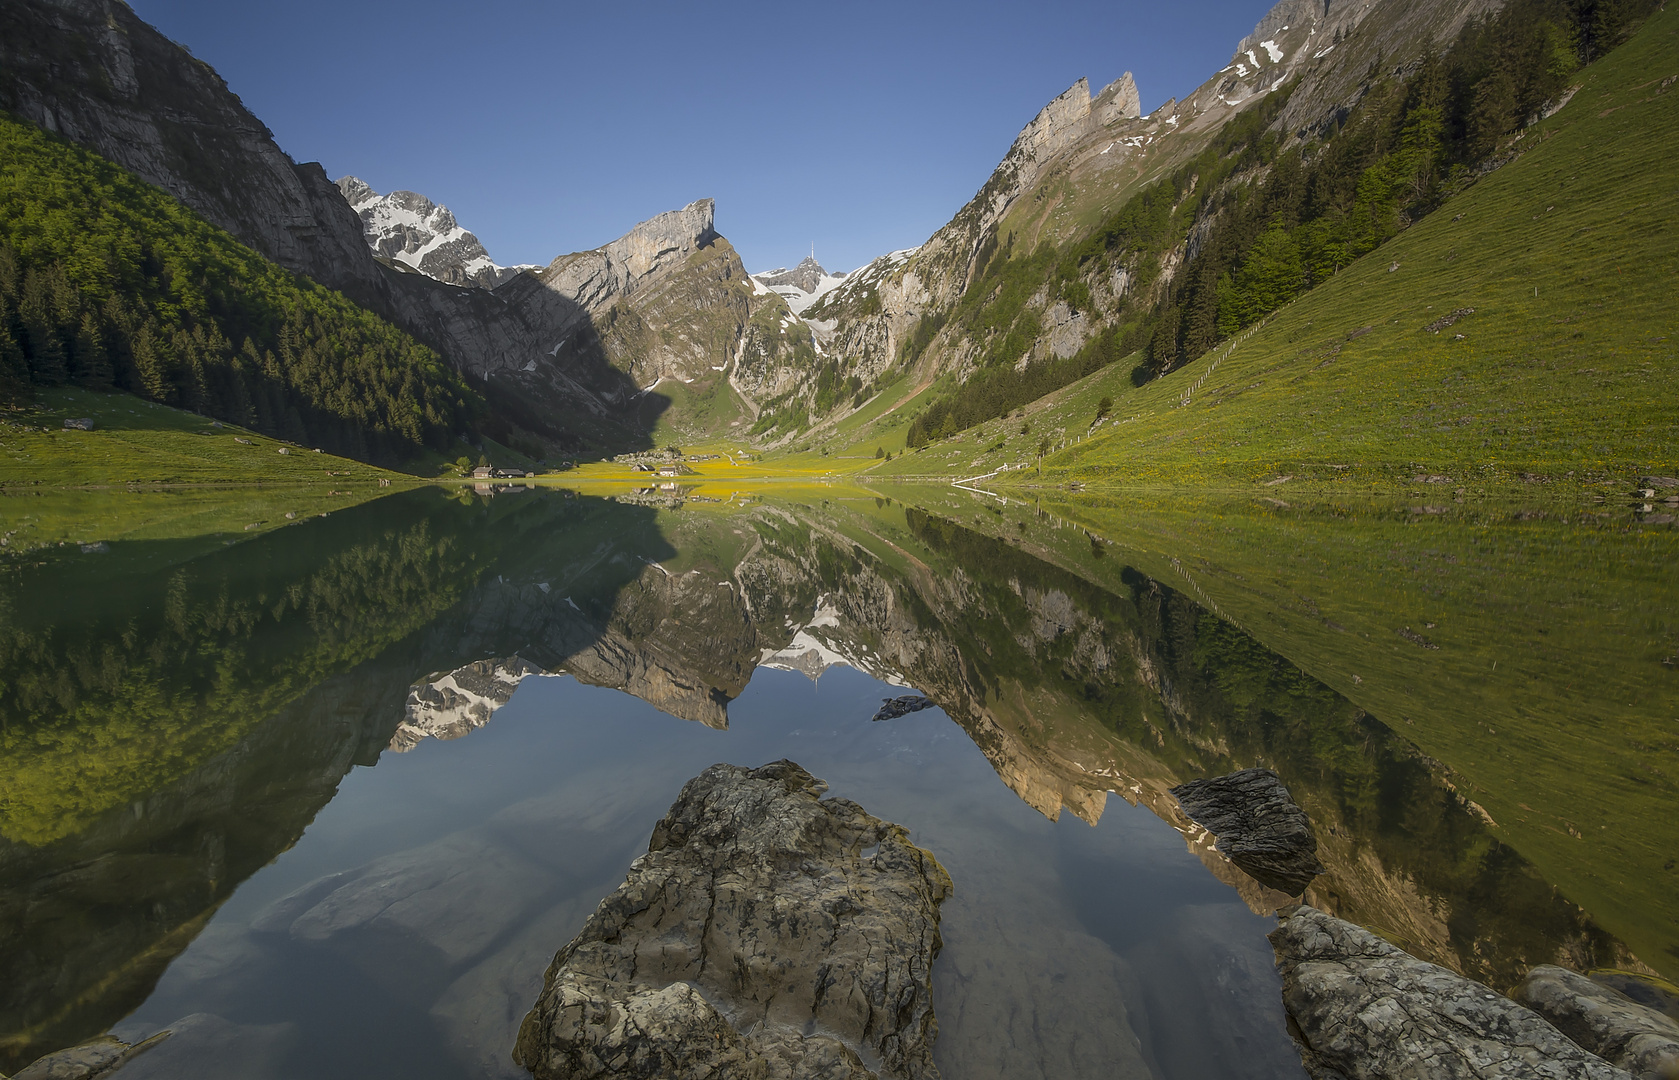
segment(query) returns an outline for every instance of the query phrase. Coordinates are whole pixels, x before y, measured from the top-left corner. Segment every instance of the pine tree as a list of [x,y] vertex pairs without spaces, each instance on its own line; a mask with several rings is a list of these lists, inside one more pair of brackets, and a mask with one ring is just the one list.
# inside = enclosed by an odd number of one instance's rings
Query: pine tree
[[149,320],[142,325],[132,341],[133,358],[142,394],[155,401],[171,404],[177,396],[173,378],[174,361],[167,344],[158,335],[153,322]]
[[72,366],[75,381],[82,386],[95,389],[108,389],[113,385],[114,372],[96,316],[91,311],[83,313],[74,344]]
[[62,385],[68,378],[67,360],[54,311],[50,284],[44,274],[31,267],[25,274],[19,313],[24,332],[23,346],[32,382],[38,385],[51,386]]

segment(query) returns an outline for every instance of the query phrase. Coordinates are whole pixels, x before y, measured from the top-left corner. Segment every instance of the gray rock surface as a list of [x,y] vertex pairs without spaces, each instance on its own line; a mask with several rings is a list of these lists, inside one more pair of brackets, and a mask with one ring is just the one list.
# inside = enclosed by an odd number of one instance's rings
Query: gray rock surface
[[88,1080],[108,1074],[135,1056],[149,1049],[168,1036],[169,1032],[163,1032],[148,1039],[132,1044],[107,1034],[42,1057],[15,1074],[12,1080]]
[[717,764],[687,783],[621,887],[602,902],[579,935],[556,955],[545,977],[543,991],[521,1028],[513,1056],[539,1079],[594,1077],[897,1077],[936,1080],[931,1046],[937,1033],[930,992],[932,962],[940,946],[938,905],[952,891],[949,878],[931,854],[911,844],[904,829],[873,817],[848,799],[819,799],[827,786],[790,761],[753,768]]
[[1616,990],[1561,967],[1546,965],[1535,968],[1512,993],[1514,1000],[1532,1009],[1585,1049],[1646,1080],[1670,1080],[1679,1076],[1679,1022],[1640,1004]]
[[500,266],[492,260],[476,235],[460,226],[451,211],[416,192],[401,190],[382,195],[355,176],[341,177],[336,185],[362,222],[365,239],[374,255],[406,265],[433,279],[456,286],[495,289],[529,267]]
[[1629,1074],[1576,1045],[1538,1014],[1476,982],[1413,957],[1366,930],[1307,906],[1300,906],[1270,935],[1283,981],[1284,1004],[1307,1071],[1318,1080],[1487,1080],[1630,1080]]
[[285,1057],[301,1042],[297,1026],[291,1023],[241,1024],[213,1014],[198,1012],[176,1020],[165,1030],[168,1037],[155,1048],[128,1061],[107,1077],[113,1080],[276,1080],[296,1074],[285,1066]]
[[791,285],[807,293],[814,292],[828,272],[812,256],[807,257],[791,270],[783,268],[753,275],[757,280],[770,287]]
[[1317,856],[1317,842],[1305,813],[1293,801],[1277,774],[1269,769],[1253,768],[1214,778],[1193,781],[1170,789],[1187,816],[1217,836],[1216,847],[1236,866],[1266,886],[1297,897],[1324,868]]

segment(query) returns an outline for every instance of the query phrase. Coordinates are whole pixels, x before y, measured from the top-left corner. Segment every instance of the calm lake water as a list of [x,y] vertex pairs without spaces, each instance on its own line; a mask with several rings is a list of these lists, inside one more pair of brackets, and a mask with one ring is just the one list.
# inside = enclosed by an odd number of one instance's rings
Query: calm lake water
[[[1177,810],[1169,786],[1257,764],[1275,768],[1313,819],[1327,869],[1306,900],[1374,928],[1417,954],[1504,988],[1542,961],[1676,974],[1674,777],[1679,774],[1672,528],[1633,503],[1541,508],[1022,503],[949,490],[812,490],[761,494],[411,491],[324,516],[289,510],[285,492],[170,503],[165,495],[0,500],[10,550],[0,582],[0,1073],[98,1033],[177,1033],[121,1077],[520,1077],[508,1050],[549,961],[618,882],[685,781],[712,763],[794,760],[937,854],[954,879],[934,979],[945,1077],[1300,1077],[1266,935],[1284,898],[1234,869]],[[937,707],[876,723],[881,698],[916,692]]]

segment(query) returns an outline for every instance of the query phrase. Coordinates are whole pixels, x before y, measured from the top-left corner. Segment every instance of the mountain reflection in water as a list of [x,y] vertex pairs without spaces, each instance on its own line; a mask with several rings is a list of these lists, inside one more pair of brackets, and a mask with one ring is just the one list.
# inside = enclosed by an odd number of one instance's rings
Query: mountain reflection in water
[[[431,490],[403,494],[222,548],[191,538],[53,550],[14,562],[0,587],[5,781],[0,814],[0,1072],[124,1021],[148,1033],[188,1013],[212,1012],[199,1042],[261,1047],[272,1074],[515,1075],[506,1047],[550,957],[616,882],[683,781],[717,759],[753,764],[788,755],[934,850],[955,876],[934,992],[947,1075],[1296,1075],[1260,917],[1289,900],[1238,872],[1177,809],[1171,785],[1260,763],[1277,770],[1314,822],[1327,869],[1305,899],[1377,930],[1417,954],[1502,987],[1539,962],[1633,966],[1637,961],[1503,842],[1445,772],[1385,725],[1190,596],[1068,529],[1054,559],[1027,551],[972,503],[939,501],[924,510],[875,495],[662,508],[560,492],[448,497]],[[914,687],[941,707],[873,725],[868,717],[898,687]]]

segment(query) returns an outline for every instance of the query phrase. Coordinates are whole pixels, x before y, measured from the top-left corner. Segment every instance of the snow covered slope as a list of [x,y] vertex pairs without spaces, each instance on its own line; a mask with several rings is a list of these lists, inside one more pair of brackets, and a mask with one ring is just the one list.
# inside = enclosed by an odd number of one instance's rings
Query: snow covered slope
[[783,297],[796,314],[801,314],[821,297],[845,281],[848,275],[843,272],[832,273],[824,269],[812,256],[804,258],[794,269],[779,268],[753,275],[755,283]]
[[475,235],[459,226],[451,211],[412,191],[395,191],[383,196],[355,176],[345,176],[336,184],[363,223],[364,238],[377,256],[400,263],[427,276],[452,285],[493,289],[533,266],[503,267],[493,262]]

